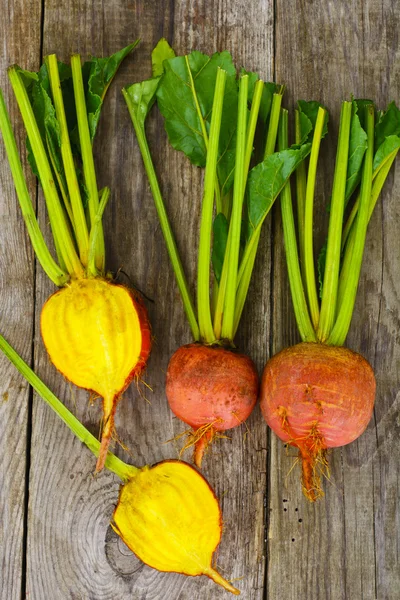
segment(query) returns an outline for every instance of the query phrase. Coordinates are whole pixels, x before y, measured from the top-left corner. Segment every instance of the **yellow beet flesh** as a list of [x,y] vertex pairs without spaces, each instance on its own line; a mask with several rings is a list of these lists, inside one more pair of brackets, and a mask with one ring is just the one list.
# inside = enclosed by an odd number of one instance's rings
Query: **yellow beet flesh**
[[119,500],[113,516],[113,527],[127,545],[143,562],[160,571],[171,571],[193,576],[206,575],[232,593],[239,595],[239,591],[223,578],[211,566],[212,556],[221,538],[222,524],[220,508],[217,499],[205,479],[193,468],[187,464],[179,461],[165,461],[152,467],[145,467],[121,488]]
[[117,285],[100,278],[73,280],[66,286],[51,296],[44,305],[41,315],[41,331],[43,340],[51,360],[57,369],[70,381],[80,387],[93,391],[103,398],[103,419],[102,448],[100,452],[97,471],[103,466],[113,428],[113,418],[118,398],[133,378],[139,375],[144,367],[150,351],[150,332],[145,309],[133,296],[132,292],[123,286]]

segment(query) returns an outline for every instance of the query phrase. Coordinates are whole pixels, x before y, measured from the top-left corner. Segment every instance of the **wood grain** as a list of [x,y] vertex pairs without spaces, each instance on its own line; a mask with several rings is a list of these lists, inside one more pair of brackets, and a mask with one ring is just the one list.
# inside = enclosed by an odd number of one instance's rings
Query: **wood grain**
[[[318,187],[316,226],[318,244],[324,240],[340,103],[351,95],[371,97],[383,106],[400,96],[398,33],[400,6],[393,0],[342,1],[220,0],[128,0],[4,1],[0,22],[4,50],[0,58],[1,85],[9,92],[4,69],[13,61],[32,69],[38,66],[41,46],[44,54],[54,52],[67,61],[71,53],[107,55],[140,37],[143,41],[122,66],[106,100],[95,145],[99,185],[110,185],[113,194],[105,216],[108,267],[115,272],[122,267],[121,281],[135,285],[155,302],[148,304],[155,342],[145,379],[149,388],[131,386],[118,407],[116,425],[119,438],[129,448],[132,463],[143,465],[178,456],[179,443],[165,443],[186,429],[169,411],[164,394],[164,379],[169,357],[182,344],[191,341],[130,120],[120,90],[122,86],[150,75],[150,52],[160,37],[165,36],[178,52],[230,50],[237,65],[259,71],[263,77],[287,84],[286,105],[301,97],[325,102],[331,113],[329,138],[323,142]],[[348,345],[366,355],[376,371],[378,387],[374,419],[360,441],[330,454],[331,480],[325,483],[326,498],[314,507],[303,499],[296,467],[288,474],[296,458],[268,431],[257,407],[245,427],[232,431],[231,440],[216,441],[204,462],[204,473],[221,499],[225,532],[215,561],[225,577],[242,579],[236,582],[246,600],[395,600],[400,588],[399,476],[399,298],[400,240],[399,168],[390,176],[370,226],[361,283]],[[29,390],[2,357],[0,361],[0,515],[0,599],[59,600],[215,600],[225,594],[207,579],[160,573],[140,563],[111,529],[109,521],[118,496],[118,479],[108,472],[93,477],[95,460],[41,401],[34,396],[31,438],[27,437],[29,410]],[[33,344],[35,370],[96,436],[99,430],[100,405],[66,382],[49,363],[37,327],[42,304],[54,289],[38,266],[35,280],[33,257],[15,197],[3,148],[0,144],[0,283],[1,331],[29,362]],[[238,337],[239,346],[253,357],[260,371],[271,352],[298,341],[287,278],[278,205],[264,227],[254,279]],[[194,289],[202,182],[202,173],[168,146],[161,118],[155,110],[149,119],[148,135],[164,196],[188,277]],[[24,533],[26,448],[31,448],[27,529]],[[24,137],[14,102],[9,103],[21,150]],[[39,219],[49,240],[47,215],[39,192]],[[130,456],[117,445],[114,450],[125,459]],[[30,191],[35,197],[35,183],[30,175]],[[24,534],[28,553],[24,559]]]
[[[286,477],[295,459],[285,455],[283,444],[271,435],[270,487],[267,598],[271,600],[303,598],[383,600],[396,598],[400,587],[399,564],[399,482],[398,478],[399,448],[391,442],[398,431],[399,405],[399,358],[398,343],[399,295],[400,243],[395,228],[399,216],[398,167],[387,183],[379,205],[370,224],[358,298],[347,344],[367,357],[375,369],[378,384],[374,418],[364,435],[356,442],[330,455],[331,481],[325,483],[325,499],[315,506],[307,504],[300,491],[299,473],[296,468]],[[291,107],[296,98],[315,99],[325,104],[330,112],[330,136],[323,144],[324,158],[318,183],[318,207],[316,221],[319,243],[323,239],[326,223],[325,209],[333,173],[334,149],[341,101],[351,96],[373,98],[382,109],[393,99],[398,100],[400,59],[394,24],[399,22],[399,5],[394,2],[293,2],[290,11],[286,10],[287,4],[278,0],[276,7],[276,78],[288,84],[287,101]],[[274,307],[274,352],[298,340],[289,297],[280,223],[278,217],[275,222]]]
[[[20,599],[23,587],[24,520],[26,487],[25,483],[28,439],[27,434],[30,392],[28,388],[5,358],[1,355],[0,360],[0,505],[0,570],[1,574],[0,595],[1,600]],[[31,361],[34,300],[34,270],[33,255],[21,215],[2,140],[0,146],[0,297],[0,331],[27,361]],[[26,2],[22,0],[10,1],[4,0],[0,17],[0,38],[4,40],[0,60],[0,83],[11,117],[19,148],[23,149],[25,136],[17,115],[17,110],[8,81],[6,69],[11,62],[20,62],[30,69],[37,69],[39,65],[40,43],[40,22],[41,2],[36,0]],[[29,192],[35,202],[36,184],[33,177],[29,177]]]
[[[150,51],[164,34],[180,54],[194,48],[210,52],[229,48],[238,64],[260,70],[264,77],[272,75],[272,11],[270,3],[258,2],[242,12],[236,4],[195,2],[130,3],[68,2],[61,5],[53,0],[45,0],[44,53],[56,52],[65,60],[70,52],[78,50],[83,54],[109,54],[140,36],[144,41],[122,67],[109,93],[95,144],[100,186],[108,183],[112,191],[112,200],[105,218],[109,268],[116,272],[121,266],[135,285],[154,301],[149,307],[155,342],[145,379],[152,391],[142,387],[141,395],[132,385],[118,407],[116,426],[119,439],[130,448],[133,462],[140,465],[178,456],[178,446],[167,442],[186,427],[171,415],[164,394],[164,379],[169,357],[178,346],[191,340],[168,259],[131,123],[120,90],[122,86],[150,75]],[[108,525],[117,498],[118,482],[114,476],[104,473],[93,480],[94,460],[42,403],[34,401],[28,540],[28,585],[31,598],[149,599],[166,598],[183,600],[198,597],[209,599],[220,597],[224,593],[206,578],[186,578],[179,575],[158,573],[140,563],[127,549]],[[249,435],[244,427],[232,432],[232,440],[218,441],[205,461],[204,472],[220,497],[224,516],[224,534],[217,558],[218,567],[226,577],[244,579],[237,582],[246,598],[259,600],[263,597],[265,560],[264,549],[264,513],[266,486],[266,428],[257,411],[249,422]],[[161,119],[155,113],[149,120],[149,138],[172,223],[190,281],[195,282],[195,274],[202,182],[202,173],[168,147]],[[268,306],[269,293],[262,278],[269,279],[269,231],[266,227],[258,278],[253,287],[253,301],[242,326],[243,349],[252,353],[260,368],[264,362],[269,329]],[[38,335],[35,341],[35,363],[37,371],[96,435],[101,414],[99,404],[89,407],[86,394],[71,390],[49,363]],[[37,273],[37,314],[52,288],[41,271]],[[254,36],[259,40],[262,53],[254,54]],[[47,220],[41,207],[40,212],[43,227]]]

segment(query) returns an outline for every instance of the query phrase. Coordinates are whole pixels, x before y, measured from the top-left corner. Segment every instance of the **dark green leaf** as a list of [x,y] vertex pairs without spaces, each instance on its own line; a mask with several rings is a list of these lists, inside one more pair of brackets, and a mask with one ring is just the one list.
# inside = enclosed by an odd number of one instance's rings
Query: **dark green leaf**
[[101,58],[93,58],[83,65],[83,71],[87,77],[87,86],[86,101],[91,139],[93,140],[96,132],[100,116],[101,107],[108,88],[122,61],[133,49],[140,41],[137,41],[109,57]]
[[213,232],[214,236],[213,239],[212,262],[214,274],[218,283],[220,282],[226,247],[228,237],[229,227],[228,221],[223,213],[219,213],[216,217],[213,224]]
[[[235,137],[237,118],[238,89],[236,79],[236,71],[230,54],[226,52],[217,53],[210,57],[194,50],[190,55],[177,57],[164,62],[164,75],[157,91],[158,105],[165,119],[165,127],[171,144],[175,149],[183,151],[195,166],[204,167],[206,162],[206,147],[202,126],[203,121],[207,135],[209,130],[216,77],[218,68],[227,70],[220,138],[218,168],[218,176],[222,196],[226,193],[232,184],[235,158]],[[195,97],[197,98],[200,114],[196,106]]]
[[254,230],[262,223],[269,211],[273,203],[288,180],[291,174],[310,152],[312,144],[308,143],[301,146],[277,152],[269,156],[261,163],[252,169],[249,175],[248,188],[248,218],[250,229]]
[[379,147],[375,154],[373,164],[373,169],[374,171],[382,165],[391,153],[400,148],[400,137],[396,135],[389,135],[385,140]]
[[378,117],[378,121],[375,127],[375,148],[378,149],[388,136],[397,135],[395,136],[400,136],[400,112],[395,103],[391,102],[385,112],[381,111]]
[[[324,108],[318,101],[310,101],[298,100],[298,107],[300,119],[301,139],[299,143],[302,144],[305,142],[312,142],[312,138],[317,118],[318,112],[320,107]],[[328,133],[328,127],[329,115],[327,111],[322,134],[322,139]]]
[[353,106],[355,106],[357,110],[356,111],[358,114],[362,128],[365,130],[366,126],[366,113],[365,108],[370,105],[374,104],[372,100],[366,99],[354,99],[353,102]]
[[364,155],[368,144],[367,141],[367,135],[360,123],[360,119],[356,109],[358,109],[357,104],[353,102],[353,107],[354,107],[351,124],[350,133],[349,149],[345,195],[345,203],[347,204],[348,201],[361,179],[361,171]]
[[165,38],[161,38],[152,52],[152,71],[153,77],[158,77],[162,75],[164,71],[163,62],[176,56],[174,51]]

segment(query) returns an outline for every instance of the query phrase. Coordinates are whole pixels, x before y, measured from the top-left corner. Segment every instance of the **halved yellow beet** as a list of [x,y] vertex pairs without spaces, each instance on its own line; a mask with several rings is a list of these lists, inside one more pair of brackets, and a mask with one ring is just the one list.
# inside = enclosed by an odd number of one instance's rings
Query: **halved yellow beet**
[[41,331],[43,340],[51,360],[58,370],[70,381],[76,385],[96,393],[103,398],[103,421],[101,450],[98,459],[96,470],[102,470],[113,430],[116,405],[121,394],[134,378],[138,378],[145,367],[151,349],[151,334],[146,310],[140,298],[130,289],[101,278],[73,279],[69,284],[52,295],[43,306],[41,317]]
[[141,468],[120,490],[119,501],[113,515],[113,528],[133,552],[146,564],[160,571],[180,573],[191,576],[205,575],[235,595],[240,593],[212,567],[212,557],[221,539],[222,527],[222,518],[218,501],[208,483],[194,468],[180,461],[167,460],[150,467]]

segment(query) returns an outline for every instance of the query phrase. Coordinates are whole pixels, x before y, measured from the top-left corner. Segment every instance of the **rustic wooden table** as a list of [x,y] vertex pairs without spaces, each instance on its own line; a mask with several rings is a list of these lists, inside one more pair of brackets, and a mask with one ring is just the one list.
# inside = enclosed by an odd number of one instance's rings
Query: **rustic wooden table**
[[[228,48],[237,63],[287,85],[286,106],[300,97],[322,101],[330,110],[331,136],[324,146],[318,196],[321,208],[317,216],[323,238],[324,203],[328,202],[340,101],[352,95],[371,98],[384,105],[400,98],[399,3],[394,0],[309,1],[259,0],[174,1],[112,0],[2,0],[0,19],[0,77],[22,151],[25,137],[6,76],[6,68],[11,62],[36,71],[44,55],[53,51],[66,60],[71,52],[106,56],[140,36],[142,43],[124,63],[109,94],[96,141],[96,161],[101,184],[111,185],[112,199],[105,218],[109,268],[116,270],[122,266],[137,286],[156,302],[148,306],[156,340],[145,380],[153,389],[146,402],[131,385],[119,407],[116,420],[118,435],[130,449],[133,462],[142,465],[178,455],[175,445],[164,443],[185,428],[169,411],[164,394],[164,378],[168,359],[178,346],[191,338],[168,259],[131,123],[120,90],[122,86],[150,75],[150,51],[161,36],[165,36],[180,54],[195,48],[209,53]],[[297,470],[288,475],[294,460],[267,428],[257,407],[248,422],[249,432],[243,427],[232,432],[232,439],[215,443],[203,469],[221,500],[225,529],[216,561],[223,575],[236,579],[245,600],[375,600],[397,600],[400,596],[400,485],[399,480],[400,282],[400,167],[396,165],[371,222],[357,304],[348,344],[368,357],[376,371],[378,387],[374,418],[360,440],[330,455],[332,475],[324,500],[312,506],[302,497]],[[151,600],[217,599],[226,594],[207,579],[162,574],[142,565],[113,532],[108,522],[118,495],[118,479],[109,472],[93,478],[94,459],[41,400],[35,396],[9,363],[0,356],[0,599],[5,600]],[[92,431],[97,435],[101,408],[63,380],[48,361],[40,337],[38,321],[41,306],[53,288],[35,261],[17,202],[2,142],[0,146],[0,330],[37,372]],[[279,213],[276,209],[266,223],[250,297],[240,331],[240,344],[255,360],[260,369],[271,354],[297,339],[288,286]],[[149,137],[173,226],[190,280],[194,281],[202,174],[168,146],[160,117],[154,113],[149,121]],[[27,167],[31,196],[37,199],[41,227],[48,228],[41,195]]]

